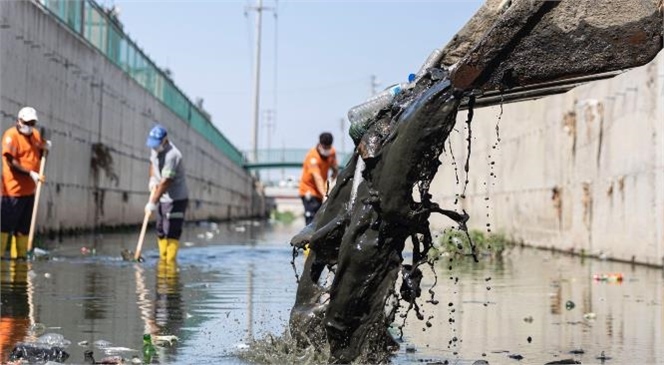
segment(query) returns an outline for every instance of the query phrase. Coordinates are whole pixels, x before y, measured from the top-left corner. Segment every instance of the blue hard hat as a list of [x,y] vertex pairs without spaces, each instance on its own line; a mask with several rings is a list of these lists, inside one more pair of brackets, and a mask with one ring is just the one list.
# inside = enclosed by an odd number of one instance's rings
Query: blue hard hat
[[167,131],[162,125],[156,124],[150,131],[146,143],[147,147],[154,149],[159,146],[167,135]]

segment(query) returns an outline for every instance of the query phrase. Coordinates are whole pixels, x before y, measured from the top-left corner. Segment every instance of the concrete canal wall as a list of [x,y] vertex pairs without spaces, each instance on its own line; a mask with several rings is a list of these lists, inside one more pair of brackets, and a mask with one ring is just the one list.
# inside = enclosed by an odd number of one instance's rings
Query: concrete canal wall
[[[98,224],[110,226],[141,223],[148,194],[148,150],[144,143],[147,133],[156,121],[169,128],[171,141],[184,153],[190,196],[189,220],[214,218],[223,219],[260,215],[261,196],[255,192],[251,175],[235,160],[212,143],[209,137],[192,128],[193,122],[181,117],[139,83],[84,37],[37,3],[29,1],[1,1],[0,6],[0,98],[1,127],[3,131],[15,122],[17,111],[26,104],[38,109],[41,126],[53,143],[53,150],[49,155],[46,169],[47,183],[42,191],[39,212],[39,230],[63,230],[77,228],[90,228]],[[207,128],[216,133],[207,120],[203,120]]]
[[[646,66],[631,70],[614,78],[587,84],[560,95],[546,97],[539,100],[506,105],[499,107],[477,109],[472,124],[472,149],[466,197],[455,207],[466,209],[471,215],[471,228],[503,233],[512,238],[530,245],[585,253],[615,259],[662,266],[664,253],[664,54],[660,55]],[[465,142],[467,132],[464,122],[467,113],[460,113],[456,131],[451,140],[461,185],[455,185],[456,179],[450,152],[440,157],[444,162],[433,184],[432,192],[437,201],[448,207],[454,206],[455,194],[461,194],[464,179],[463,165],[467,154]],[[435,218],[432,225],[439,229],[449,226],[449,220]]]

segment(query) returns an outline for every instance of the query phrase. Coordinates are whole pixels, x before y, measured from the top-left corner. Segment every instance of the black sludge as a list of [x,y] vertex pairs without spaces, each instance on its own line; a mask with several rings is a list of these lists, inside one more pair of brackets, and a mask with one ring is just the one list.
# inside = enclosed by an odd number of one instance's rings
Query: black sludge
[[[312,251],[307,259],[299,285],[296,302],[291,314],[291,333],[302,343],[329,344],[331,363],[348,363],[356,360],[373,363],[386,361],[398,346],[387,330],[394,317],[396,308],[386,308],[386,302],[392,297],[403,299],[418,310],[414,302],[421,293],[420,285],[421,272],[418,266],[426,262],[426,252],[432,245],[428,224],[430,213],[443,211],[431,202],[428,187],[440,164],[438,158],[445,142],[454,125],[459,104],[459,97],[455,96],[448,80],[444,79],[432,84],[429,80],[400,98],[390,110],[379,113],[378,119],[364,135],[359,150],[365,157],[366,166],[360,182],[352,182],[356,161],[347,167],[326,203],[325,210],[316,216],[314,233],[297,236],[292,243],[296,247],[309,238]],[[402,251],[408,236],[413,238],[414,256],[412,265],[403,265]],[[321,274],[325,268],[334,272],[334,279],[329,290],[329,300],[325,301],[326,288],[320,284]],[[395,285],[400,269],[406,279],[399,292],[395,293]],[[413,198],[413,188],[418,185],[421,200],[417,203]],[[356,199],[350,200],[353,184],[358,185]]]
[[9,357],[9,361],[17,361],[22,360],[31,363],[43,363],[51,361],[53,362],[64,363],[69,358],[69,354],[62,348],[58,347],[51,347],[28,344],[17,344],[12,350]]

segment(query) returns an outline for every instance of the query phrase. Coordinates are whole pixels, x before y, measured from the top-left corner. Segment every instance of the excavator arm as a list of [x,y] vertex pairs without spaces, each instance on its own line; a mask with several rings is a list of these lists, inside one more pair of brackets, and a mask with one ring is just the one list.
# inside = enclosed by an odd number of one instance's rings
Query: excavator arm
[[457,88],[466,90],[475,89],[477,94],[476,106],[494,105],[501,102],[518,101],[564,92],[582,83],[614,76],[628,69],[646,64],[662,50],[664,35],[664,6],[661,0],[488,0],[444,48],[438,64],[450,68],[452,84]]

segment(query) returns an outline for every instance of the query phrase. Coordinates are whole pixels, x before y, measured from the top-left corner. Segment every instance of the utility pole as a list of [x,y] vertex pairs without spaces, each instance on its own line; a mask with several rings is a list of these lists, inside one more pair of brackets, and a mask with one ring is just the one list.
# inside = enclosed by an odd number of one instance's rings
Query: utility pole
[[[270,150],[271,148],[271,137],[273,129],[275,125],[273,116],[274,118],[275,111],[271,109],[263,110],[264,117],[263,115],[265,121],[264,125],[266,129],[267,139],[267,154],[271,154]],[[267,181],[270,182],[270,170],[267,170]]]
[[257,153],[259,140],[258,139],[259,121],[260,77],[261,45],[262,13],[267,10],[274,10],[271,8],[263,6],[263,0],[257,0],[257,6],[248,8],[248,10],[257,11],[256,30],[255,57],[254,68],[253,112],[252,158],[252,162],[257,162]]

